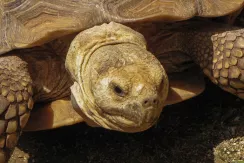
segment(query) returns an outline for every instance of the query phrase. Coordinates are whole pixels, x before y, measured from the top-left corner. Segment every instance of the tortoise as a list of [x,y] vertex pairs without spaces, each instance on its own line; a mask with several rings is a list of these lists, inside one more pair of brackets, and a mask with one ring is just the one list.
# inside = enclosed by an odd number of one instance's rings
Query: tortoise
[[223,89],[243,99],[244,95],[244,60],[243,56],[244,40],[244,31],[239,27],[234,27],[225,23],[215,23],[201,20],[191,21],[194,17],[201,18],[225,17],[232,23],[243,8],[244,0],[218,0],[214,2],[209,1],[179,0],[152,1],[148,0],[108,0],[104,1],[94,0],[71,1],[57,0],[53,1],[41,0],[16,0],[14,1],[0,1],[0,23],[1,27],[0,38],[0,84],[0,118],[0,159],[2,163],[8,159],[23,129],[29,131],[51,129],[84,121],[89,125],[124,132],[138,132],[146,130],[156,123],[164,106],[173,104],[193,97],[201,93],[204,89],[203,73]]

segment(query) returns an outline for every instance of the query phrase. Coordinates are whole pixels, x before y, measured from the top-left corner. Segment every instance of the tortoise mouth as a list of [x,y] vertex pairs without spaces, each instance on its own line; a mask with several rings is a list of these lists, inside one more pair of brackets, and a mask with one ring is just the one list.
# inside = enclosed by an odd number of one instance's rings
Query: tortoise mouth
[[104,112],[104,115],[107,120],[109,120],[109,121],[117,126],[124,128],[125,127],[134,127],[138,126],[138,122],[134,121],[135,120],[129,117],[130,118],[128,118],[123,115],[122,117],[122,115],[118,113],[119,114],[113,114],[106,112]]
[[[110,129],[122,132],[133,133],[144,131],[148,129],[154,125],[155,125],[158,120],[158,118],[156,118],[151,121],[146,121],[142,122],[142,121],[138,123],[126,118],[123,116],[119,115],[115,115],[107,114],[105,112],[104,117],[111,123],[118,127],[116,128],[110,128]],[[105,127],[103,126],[102,126],[100,127]]]
[[103,118],[105,118],[115,125],[117,126],[124,127],[135,127],[140,126],[142,122],[142,118],[140,114],[131,114],[126,111],[114,109],[109,111],[104,111],[103,109],[103,114],[105,117]]
[[103,118],[107,119],[108,121],[114,125],[119,127],[122,130],[126,132],[128,131],[126,130],[132,130],[133,127],[133,132],[135,132],[145,130],[149,128],[154,125],[157,121],[159,117],[158,113],[159,114],[161,114],[157,111],[158,109],[159,108],[149,107],[145,109],[141,107],[139,107],[135,110],[137,111],[130,111],[132,110],[131,108],[127,108],[122,110],[120,110],[117,108],[107,110],[103,110]]

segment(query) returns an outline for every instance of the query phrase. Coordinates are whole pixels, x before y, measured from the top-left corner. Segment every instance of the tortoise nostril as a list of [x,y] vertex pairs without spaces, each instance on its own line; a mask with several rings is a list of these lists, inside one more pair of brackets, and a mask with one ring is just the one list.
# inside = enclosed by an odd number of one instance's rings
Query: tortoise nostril
[[156,98],[155,100],[154,98],[153,103],[156,104],[157,102]]
[[151,97],[153,98],[148,98],[143,101],[143,105],[144,107],[148,107],[156,105],[158,103],[158,99],[155,97]]

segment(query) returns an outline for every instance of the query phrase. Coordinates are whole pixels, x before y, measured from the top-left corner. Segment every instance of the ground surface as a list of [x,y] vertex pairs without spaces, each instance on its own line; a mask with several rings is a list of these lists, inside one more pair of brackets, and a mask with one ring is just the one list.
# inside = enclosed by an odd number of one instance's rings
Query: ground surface
[[176,105],[165,108],[160,120],[156,126],[145,132],[134,134],[121,133],[102,129],[89,127],[84,124],[80,124],[49,131],[26,133],[22,135],[18,145],[15,149],[13,156],[9,162],[12,163],[73,163],[159,163],[197,163],[230,162],[234,159],[239,160],[238,163],[244,162],[244,145],[244,101],[233,96],[208,83],[206,91],[201,95],[195,98]]

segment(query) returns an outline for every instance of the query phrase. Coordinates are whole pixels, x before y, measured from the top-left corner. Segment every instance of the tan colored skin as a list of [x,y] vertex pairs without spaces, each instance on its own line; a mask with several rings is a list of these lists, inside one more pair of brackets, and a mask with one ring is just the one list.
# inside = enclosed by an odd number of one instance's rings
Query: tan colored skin
[[[182,0],[157,1],[145,0],[108,0],[104,1],[96,0],[69,1],[59,0],[45,1],[37,0],[18,0],[14,1],[0,1],[0,55],[14,49],[32,47],[46,43],[54,39],[64,35],[84,30],[105,22],[115,21],[121,23],[136,23],[144,21],[172,21],[185,20],[195,16],[220,16],[228,14],[241,8],[243,4],[243,0],[218,0],[213,3],[209,0],[199,1],[192,0],[188,1]],[[5,65],[0,68],[1,79],[1,96],[0,103],[4,111],[0,113],[0,144],[1,152],[0,161],[4,162],[17,142],[19,136],[28,119],[29,112],[33,104],[32,98],[39,100],[54,99],[63,97],[69,91],[65,89],[59,92],[65,82],[65,86],[69,86],[69,80],[66,76],[63,81],[59,83],[50,81],[46,82],[52,74],[46,76],[33,71],[28,71],[33,69],[33,63],[30,64],[21,57],[24,54],[21,52],[11,57],[7,55],[0,58],[0,65]],[[93,104],[99,103],[103,107],[103,102],[94,100],[91,90],[97,88],[89,86],[90,81],[98,79],[90,74],[80,73],[80,66],[87,66],[87,62],[74,66],[69,71],[75,83],[72,92],[75,102],[79,106],[89,105],[84,107],[81,114],[85,114],[86,121],[90,121],[105,127],[122,131],[141,131],[151,126],[153,121],[167,96],[167,76],[161,65],[157,67],[163,71],[156,71],[156,74],[162,74],[149,81],[164,81],[162,86],[156,91],[152,88],[159,86],[158,82],[154,83],[154,87],[148,80],[143,81],[148,88],[150,93],[155,95],[153,99],[162,91],[164,95],[158,101],[162,100],[156,108],[155,106],[156,113],[151,110],[149,113],[136,109],[136,114],[140,115],[139,120],[127,121],[131,116],[121,119],[118,115],[115,119],[103,118],[102,109]],[[237,62],[233,59],[229,62],[234,63],[234,72],[230,65],[228,73],[227,80],[234,78],[236,81],[242,80],[242,67],[236,63],[241,62],[242,57],[236,57]],[[150,77],[152,70],[149,65],[155,66],[156,58],[155,61],[144,59],[145,64],[140,65],[144,70],[138,72],[143,72],[148,71]],[[149,97],[144,92],[138,95],[138,103]],[[139,39],[135,42],[140,50],[142,47],[146,53],[145,46]],[[238,95],[243,92],[242,85],[235,84]],[[126,65],[122,70],[130,71],[136,69]],[[43,87],[42,84],[48,85],[52,85],[52,91]],[[81,77],[90,77],[85,79],[89,82],[81,83]],[[84,94],[83,98],[79,97],[81,87]],[[11,69],[12,65],[18,63],[17,69]],[[240,41],[236,39],[229,41],[236,44]],[[32,89],[39,90],[39,94],[35,92],[33,97]],[[148,122],[142,119],[147,115],[149,115]],[[60,72],[63,72],[62,68],[57,65]],[[22,84],[22,88],[20,85],[13,87],[16,83]],[[89,115],[89,109],[95,114]],[[31,79],[31,76],[36,76],[37,73],[37,78]],[[211,69],[221,69],[217,66]],[[70,65],[75,64],[75,62],[69,62]],[[215,75],[214,78],[223,79]],[[141,122],[141,129],[137,124]],[[83,70],[89,70],[89,67],[82,69]],[[100,97],[98,92],[95,97]],[[234,50],[231,54],[237,54]],[[19,107],[11,107],[16,104]],[[151,53],[147,56],[154,56]],[[215,74],[210,74],[210,78]],[[42,78],[44,82],[39,82]],[[228,83],[227,88],[228,87],[232,83]],[[111,95],[111,100],[115,97]],[[124,125],[119,126],[120,122]],[[138,82],[133,79],[132,82]],[[149,122],[150,125],[144,125]],[[139,75],[139,79],[143,77]],[[236,68],[240,71],[239,74]],[[124,42],[128,42],[130,39]],[[90,99],[94,101],[86,100]]]
[[168,81],[166,73],[159,61],[151,53],[146,50],[145,41],[142,35],[125,26],[115,23],[110,23],[89,29],[84,31],[75,37],[70,46],[66,59],[66,67],[75,82],[71,89],[73,100],[80,107],[75,107],[76,109],[89,124],[94,125],[101,126],[105,128],[126,132],[136,132],[145,130],[152,126],[156,121],[161,113],[164,102],[167,96],[168,88]]
[[[140,57],[146,54],[148,55],[152,55],[136,45],[123,43],[125,44],[109,45],[100,48],[93,53],[87,66],[87,70],[90,77],[91,92],[93,93],[95,105],[99,106],[98,116],[91,110],[86,113],[97,125],[107,128],[127,132],[135,132],[142,131],[152,126],[157,120],[162,110],[163,102],[166,96],[163,97],[162,94],[165,90],[168,87],[167,80],[162,81],[162,70],[160,65],[155,61],[149,64],[146,64],[147,59],[141,59]],[[82,108],[80,109],[83,111],[86,109]],[[152,63],[156,62],[156,66]],[[93,64],[98,63],[100,64]]]
[[[182,52],[186,54],[203,69],[204,74],[208,76],[212,81],[223,89],[243,99],[244,99],[244,59],[244,45],[243,36],[244,32],[241,28],[219,24],[207,21],[205,22],[201,21],[193,22],[179,23],[178,26],[176,22],[174,25],[182,28],[175,28],[171,25],[169,29],[164,24],[156,23],[146,24],[145,27],[137,26],[133,28],[146,36],[148,43],[149,50],[158,57],[163,65],[173,65],[169,56],[174,52]],[[167,71],[175,71],[176,67],[168,66],[166,68]],[[182,59],[177,56],[175,62],[177,63]]]
[[[66,58],[66,66],[75,84],[71,88],[73,100],[73,105],[87,123],[93,126],[101,126],[105,128],[127,132],[135,132],[142,131],[152,126],[155,122],[160,114],[166,99],[168,90],[168,84],[167,75],[159,61],[151,53],[146,50],[145,41],[142,35],[122,25],[113,23],[92,28],[86,31],[81,32],[72,42]],[[25,125],[29,116],[29,112],[33,105],[32,98],[32,93],[35,100],[58,98],[65,96],[69,93],[68,88],[71,83],[61,64],[62,56],[59,58],[53,57],[49,51],[49,60],[42,59],[37,55],[40,51],[36,48],[8,54],[0,58],[1,64],[1,74],[7,74],[1,76],[1,103],[3,109],[1,122],[3,123],[1,138],[2,145],[1,160],[9,156],[11,150],[17,142],[21,130]],[[194,33],[176,32],[163,42],[164,35],[159,32],[158,35],[163,37],[153,37],[149,40],[149,47],[153,53],[159,57],[168,54],[173,50],[185,52],[192,55],[193,60],[201,66],[206,74],[217,84],[221,84],[222,76],[215,76],[214,72],[219,69],[218,63],[228,59],[229,67],[223,69],[228,71],[228,76],[224,78],[230,81],[223,88],[239,97],[243,98],[242,69],[242,30],[234,30],[222,34],[226,28],[218,29],[211,28],[216,32],[203,31]],[[48,67],[47,74],[43,75],[34,67],[40,65],[44,64]],[[52,78],[55,70],[61,72],[61,82],[53,82]],[[20,117],[11,109],[13,104],[19,106],[16,111]],[[20,83],[23,87],[8,85],[9,81],[17,84]],[[41,85],[53,88],[51,93]],[[202,41],[206,42],[204,48],[198,46]],[[62,84],[68,87],[60,92],[59,88],[63,88]],[[16,79],[16,74],[24,74],[20,78]],[[23,88],[24,93],[18,94],[18,90]],[[11,68],[13,63],[20,67]],[[29,56],[23,53],[30,52]],[[227,56],[225,51],[230,51]],[[58,91],[59,95],[52,92]],[[20,108],[24,111],[19,113]],[[32,87],[35,90],[33,95]],[[25,107],[20,107],[23,103]],[[221,43],[223,38],[225,42]],[[217,62],[214,61],[216,56]],[[118,86],[119,89],[114,89]]]
[[[223,89],[237,96],[242,99],[244,99],[244,36],[244,30],[236,28],[231,29],[221,28],[218,32],[214,31],[213,32],[209,31],[195,32],[190,33],[185,41],[184,46],[187,47],[186,51],[194,57],[195,61],[199,64],[203,71],[212,81]],[[193,41],[195,44],[195,46],[191,45],[186,45],[185,42]],[[204,40],[205,44],[203,46],[201,40],[202,36],[206,36]]]
[[[66,66],[75,84],[71,88],[73,100],[73,105],[88,124],[99,126],[104,128],[126,132],[137,132],[145,130],[154,125],[160,115],[168,93],[168,81],[166,73],[162,66],[155,56],[146,50],[145,40],[142,35],[125,26],[113,23],[93,28],[82,32],[72,41],[66,60]],[[14,146],[16,145],[19,136],[28,119],[30,111],[33,106],[33,97],[36,102],[53,100],[61,98],[70,94],[71,81],[67,73],[64,68],[64,64],[61,56],[54,57],[55,53],[51,53],[52,49],[48,46],[44,47],[14,51],[1,57],[0,58],[1,65],[0,70],[1,77],[0,81],[1,85],[1,103],[3,111],[1,113],[3,119],[0,122],[2,149],[0,159],[8,159]],[[12,104],[18,107],[12,109]],[[12,67],[13,64],[18,67]]]
[[16,56],[16,52],[11,55],[8,55],[0,57],[0,81],[1,85],[0,106],[0,116],[1,114],[0,121],[0,162],[4,162],[9,157],[11,153],[10,153],[17,143],[20,132],[27,122],[28,118],[29,118],[30,112],[33,106],[33,101],[32,97],[33,93],[32,86],[32,80],[28,71],[28,66],[27,62],[23,61],[20,57]]
[[[205,24],[210,22],[198,22],[196,23],[191,23],[187,30],[179,31],[181,30],[177,30],[169,37],[172,39],[167,39],[167,42],[162,42],[163,44],[159,45],[158,40],[154,40],[157,47],[152,52],[157,55],[157,51],[161,53],[167,53],[167,51],[180,51],[185,53],[189,55],[203,70],[204,74],[208,76],[212,81],[223,89],[243,99],[244,99],[244,61],[244,40],[243,38],[244,30],[237,27],[229,27],[224,25],[212,23],[210,27]],[[160,35],[160,32],[157,34]],[[163,48],[166,46],[167,48]]]

